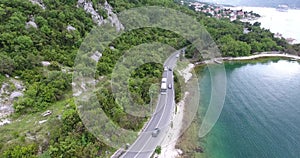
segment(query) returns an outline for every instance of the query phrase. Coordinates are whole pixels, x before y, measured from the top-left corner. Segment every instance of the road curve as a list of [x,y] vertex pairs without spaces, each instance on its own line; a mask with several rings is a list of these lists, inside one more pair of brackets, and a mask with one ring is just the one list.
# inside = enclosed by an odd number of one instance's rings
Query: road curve
[[[168,70],[163,72],[163,77],[167,78],[167,85],[172,84],[172,89],[167,88],[166,94],[160,94],[157,105],[155,111],[150,120],[144,129],[136,140],[122,156],[121,154],[121,158],[150,158],[156,148],[162,141],[166,135],[168,131],[171,120],[172,113],[175,106],[175,94],[174,89],[173,70],[176,64],[178,58],[176,56],[182,50],[178,50],[171,55],[164,63],[164,67],[170,67],[173,71]],[[159,128],[160,130],[159,134],[155,137],[152,136],[152,132],[153,132],[155,128]]]

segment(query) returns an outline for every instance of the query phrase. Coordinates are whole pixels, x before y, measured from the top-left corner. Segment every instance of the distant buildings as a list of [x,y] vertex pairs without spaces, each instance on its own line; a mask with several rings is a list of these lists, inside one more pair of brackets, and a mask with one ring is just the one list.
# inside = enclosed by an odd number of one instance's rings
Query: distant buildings
[[[250,20],[254,20],[261,16],[260,15],[252,12],[253,11],[249,12],[241,10],[232,10],[229,8],[225,8],[221,5],[216,5],[207,3],[195,2],[190,2],[188,5],[189,7],[193,9],[197,12],[201,12],[206,14],[209,16],[214,17],[219,19],[222,18],[227,18],[231,20],[231,21],[243,19]],[[185,2],[181,1],[182,4],[185,4],[183,3]]]
[[288,5],[278,5],[277,10],[283,12],[287,12],[289,8]]

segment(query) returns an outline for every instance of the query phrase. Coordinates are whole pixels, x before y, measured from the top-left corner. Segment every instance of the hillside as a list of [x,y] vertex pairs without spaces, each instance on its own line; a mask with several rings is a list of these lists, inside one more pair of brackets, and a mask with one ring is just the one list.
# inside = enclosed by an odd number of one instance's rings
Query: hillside
[[[91,134],[82,123],[73,99],[72,86],[72,76],[75,57],[82,43],[92,29],[103,24],[113,24],[118,31],[124,29],[116,14],[127,9],[147,5],[156,5],[175,9],[192,16],[204,26],[218,45],[223,56],[244,56],[263,51],[286,51],[292,53],[297,53],[299,49],[289,44],[282,39],[275,38],[269,30],[260,29],[259,24],[242,23],[237,21],[231,22],[227,19],[216,19],[207,17],[203,14],[196,12],[171,0],[61,0],[57,1],[47,0],[1,0],[0,5],[0,88],[0,157],[106,157],[110,155],[116,150],[108,146]],[[193,45],[176,33],[158,28],[141,28],[125,33],[110,44],[110,48],[106,48],[102,54],[97,67],[96,77],[99,82],[98,86],[105,88],[97,93],[98,101],[109,118],[121,127],[135,131],[139,131],[148,118],[132,116],[128,114],[114,100],[110,86],[109,78],[115,64],[124,51],[144,43],[157,42],[169,45],[177,49],[187,46],[186,57],[194,61],[203,60]],[[130,89],[137,102],[144,103],[150,103],[150,98],[148,91],[152,84],[159,83],[163,68],[161,64],[150,63],[144,65],[132,75]],[[180,101],[180,91],[176,92],[176,101]],[[245,27],[251,33],[244,34]],[[95,56],[101,56],[96,52],[92,52]],[[180,86],[176,80],[176,88]]]

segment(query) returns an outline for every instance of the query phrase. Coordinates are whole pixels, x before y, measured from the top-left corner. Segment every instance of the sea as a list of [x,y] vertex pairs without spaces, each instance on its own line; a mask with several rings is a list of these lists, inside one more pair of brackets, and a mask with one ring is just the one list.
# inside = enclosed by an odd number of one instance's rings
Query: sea
[[[261,23],[261,27],[268,29],[275,34],[278,33],[283,36],[281,37],[295,39],[290,43],[295,44],[300,43],[300,22],[299,18],[300,12],[300,0],[197,0],[203,2],[208,2],[218,4],[224,4],[233,6],[237,6],[229,8],[236,9],[242,9],[246,11],[252,11],[263,16],[255,21],[249,21],[252,23],[256,22],[256,21]],[[285,5],[289,6],[289,10],[285,12],[279,11],[276,8],[280,5]]]
[[281,34],[281,36],[287,39],[289,38],[295,40],[290,43],[295,44],[300,43],[300,22],[299,17],[300,13],[300,9],[289,9],[286,11],[280,11],[276,8],[268,7],[254,7],[240,6],[238,7],[229,7],[234,10],[239,10],[241,9],[245,11],[252,11],[261,15],[261,17],[256,20],[249,21],[250,23],[259,22],[261,23],[261,27],[267,29],[269,29],[272,33],[277,34]]
[[[218,158],[300,158],[300,78],[300,65],[297,61],[279,60],[271,61],[257,63],[233,62],[225,62],[225,66],[227,77],[227,84],[225,101],[224,106],[219,119],[208,135],[204,136],[199,142],[199,146],[203,147],[204,153],[198,154],[197,157]],[[204,115],[211,98],[211,77],[208,69],[203,69],[199,74],[199,82],[201,95],[199,116],[200,114],[200,120]]]

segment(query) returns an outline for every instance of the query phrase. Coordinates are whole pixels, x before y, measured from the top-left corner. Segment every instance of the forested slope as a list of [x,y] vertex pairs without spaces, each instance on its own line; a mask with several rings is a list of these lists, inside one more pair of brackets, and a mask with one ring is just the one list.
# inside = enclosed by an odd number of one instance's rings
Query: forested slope
[[[8,81],[7,74],[13,77],[17,76],[24,84],[26,88],[24,95],[14,102],[15,113],[11,116],[13,123],[0,127],[0,157],[104,157],[110,155],[115,149],[108,147],[86,130],[80,119],[72,97],[71,83],[74,60],[81,44],[90,31],[109,16],[104,8],[105,0],[94,0],[90,1],[97,16],[87,12],[78,0],[42,0],[44,8],[27,0],[0,0],[0,84]],[[252,25],[239,22],[231,22],[226,19],[217,20],[196,12],[171,0],[107,0],[113,8],[113,12],[117,13],[130,8],[148,5],[157,5],[176,9],[196,18],[200,23],[204,25],[218,45],[224,56],[238,56],[249,55],[255,52],[276,50],[296,52],[294,48],[282,39],[275,39],[270,31],[259,28],[259,24]],[[98,92],[98,97],[103,109],[112,120],[124,128],[138,131],[148,118],[141,118],[128,115],[115,102],[109,87],[109,75],[118,59],[124,51],[143,43],[158,42],[167,44],[177,49],[188,45],[186,57],[191,58],[195,61],[201,60],[199,53],[190,43],[175,33],[157,28],[142,28],[124,34],[110,44],[114,49],[105,48],[97,68],[97,77],[103,77],[99,86],[107,87],[105,91]],[[131,91],[139,102],[150,103],[148,90],[152,84],[160,81],[162,65],[152,63],[143,66],[132,75]],[[45,111],[51,109],[53,114],[46,118],[40,115]],[[43,65],[42,61],[50,61],[50,66]],[[251,31],[247,34],[243,33],[244,27]],[[39,123],[39,121],[47,119],[47,123]],[[179,100],[180,94],[176,99]]]

